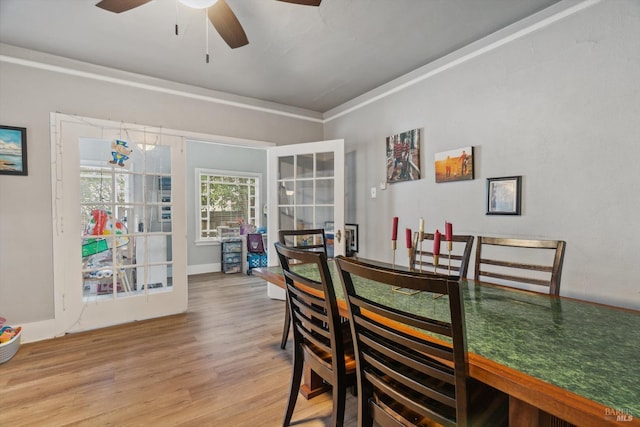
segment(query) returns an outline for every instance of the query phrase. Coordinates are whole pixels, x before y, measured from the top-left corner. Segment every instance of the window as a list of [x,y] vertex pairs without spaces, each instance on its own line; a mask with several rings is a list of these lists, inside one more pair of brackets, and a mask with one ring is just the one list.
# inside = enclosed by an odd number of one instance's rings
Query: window
[[259,197],[258,193],[260,174],[201,169],[196,169],[197,186],[199,205],[197,222],[198,226],[198,241],[215,241],[227,236],[239,234],[241,226],[255,227],[260,225],[258,216],[259,208]]

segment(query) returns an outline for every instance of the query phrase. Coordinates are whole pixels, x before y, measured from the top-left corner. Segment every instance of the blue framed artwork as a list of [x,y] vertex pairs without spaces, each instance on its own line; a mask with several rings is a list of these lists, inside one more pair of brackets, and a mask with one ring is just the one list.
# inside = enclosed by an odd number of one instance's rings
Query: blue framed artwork
[[26,128],[7,126],[0,126],[0,174],[13,175],[27,175],[27,156],[26,133]]

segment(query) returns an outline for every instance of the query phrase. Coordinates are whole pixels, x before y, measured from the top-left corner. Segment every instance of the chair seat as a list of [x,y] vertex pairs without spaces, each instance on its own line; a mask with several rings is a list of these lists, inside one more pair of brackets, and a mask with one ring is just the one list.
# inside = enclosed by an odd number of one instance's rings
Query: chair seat
[[[331,369],[332,356],[330,352],[325,351],[319,347],[311,343],[308,343],[303,346],[303,350],[308,354],[320,360],[327,369]],[[346,373],[349,374],[355,372],[356,366],[355,356],[351,337],[349,334],[348,339],[345,335],[344,345],[345,359],[345,365]]]

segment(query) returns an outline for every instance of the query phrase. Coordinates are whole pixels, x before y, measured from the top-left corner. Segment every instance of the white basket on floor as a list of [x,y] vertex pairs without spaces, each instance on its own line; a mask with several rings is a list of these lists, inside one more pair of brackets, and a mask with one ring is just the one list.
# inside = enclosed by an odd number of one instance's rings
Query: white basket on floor
[[0,344],[0,364],[9,361],[17,352],[20,346],[20,343],[22,330],[20,330],[17,335],[16,335],[9,341],[5,343]]

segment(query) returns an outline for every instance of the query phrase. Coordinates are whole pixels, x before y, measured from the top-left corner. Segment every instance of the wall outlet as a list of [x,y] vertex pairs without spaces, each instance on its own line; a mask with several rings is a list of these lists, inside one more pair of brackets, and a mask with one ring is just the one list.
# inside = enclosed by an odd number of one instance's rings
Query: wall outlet
[[372,187],[371,188],[371,198],[376,198],[377,196],[377,190],[375,186],[374,186]]

